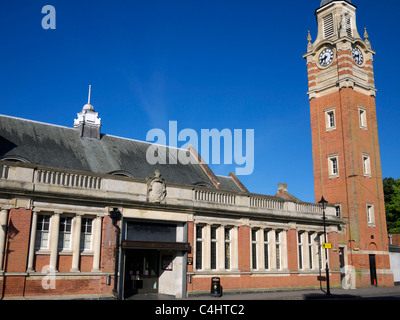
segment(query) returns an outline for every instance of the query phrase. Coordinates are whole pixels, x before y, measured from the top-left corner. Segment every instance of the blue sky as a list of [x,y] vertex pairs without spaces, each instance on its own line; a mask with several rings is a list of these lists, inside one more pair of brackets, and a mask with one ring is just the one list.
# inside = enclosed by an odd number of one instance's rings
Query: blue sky
[[[70,127],[87,100],[88,84],[92,84],[92,103],[102,119],[102,133],[143,140],[150,129],[160,128],[168,132],[168,121],[178,121],[178,130],[190,127],[200,134],[200,129],[255,129],[255,167],[252,175],[239,177],[251,192],[274,195],[280,182],[287,182],[289,191],[304,201],[314,202],[312,156],[306,66],[302,56],[306,51],[308,29],[315,40],[317,27],[314,12],[319,5],[319,0],[296,1],[240,0],[119,0],[111,1],[3,0],[0,4],[0,38],[2,42],[0,53],[0,113]],[[400,178],[399,160],[400,156],[398,123],[400,119],[398,96],[400,65],[398,55],[400,44],[396,41],[400,3],[396,1],[377,2],[370,0],[357,0],[357,23],[360,34],[367,27],[373,49],[377,51],[374,62],[377,93],[377,108],[383,177]],[[50,4],[56,8],[56,30],[44,30],[41,26],[43,6]],[[210,165],[216,174],[226,175],[235,170],[235,165]]]

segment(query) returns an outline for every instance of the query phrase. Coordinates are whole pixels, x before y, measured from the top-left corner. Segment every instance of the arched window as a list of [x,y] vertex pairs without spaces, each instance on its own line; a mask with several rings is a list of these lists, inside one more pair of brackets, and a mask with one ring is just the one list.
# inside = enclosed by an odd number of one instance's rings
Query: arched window
[[22,157],[18,156],[2,156],[4,157],[0,157],[0,161],[4,161],[17,162],[30,163],[32,162]]
[[119,176],[130,177],[130,178],[134,178],[134,176],[130,173],[126,171],[122,170],[117,170],[115,171],[109,172],[108,174]]

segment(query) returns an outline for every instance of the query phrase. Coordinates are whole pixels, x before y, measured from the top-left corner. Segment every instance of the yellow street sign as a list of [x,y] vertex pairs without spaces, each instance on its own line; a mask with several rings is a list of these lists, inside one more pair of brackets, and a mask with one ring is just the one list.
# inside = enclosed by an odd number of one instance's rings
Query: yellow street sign
[[332,243],[323,243],[322,246],[323,249],[332,249]]

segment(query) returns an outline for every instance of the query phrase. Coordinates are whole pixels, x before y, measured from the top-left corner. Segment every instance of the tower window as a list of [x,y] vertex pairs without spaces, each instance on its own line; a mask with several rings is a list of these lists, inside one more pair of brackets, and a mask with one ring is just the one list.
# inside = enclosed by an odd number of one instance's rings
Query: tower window
[[370,154],[363,153],[362,156],[363,168],[364,176],[367,177],[371,177],[370,157],[369,155]]
[[373,227],[375,226],[374,209],[374,205],[372,204],[367,204],[367,208],[366,206],[367,212],[367,218],[368,226]]
[[334,15],[330,14],[323,18],[323,24],[324,38],[328,38],[334,35],[334,29],[333,16]]
[[329,174],[329,178],[335,178],[339,177],[338,157],[338,155],[336,154],[332,154],[334,155],[329,155],[327,156],[328,160],[328,166]]
[[341,207],[340,205],[336,205],[335,208],[336,213],[336,217],[340,218],[341,216]]
[[351,16],[347,14],[345,16],[346,28],[346,32],[349,37],[352,37],[352,31]]
[[362,107],[359,107],[359,118],[360,128],[366,130],[367,128],[367,124],[366,109]]
[[336,122],[335,111],[335,107],[324,110],[325,112],[325,118],[326,130],[328,131],[335,130],[336,128]]

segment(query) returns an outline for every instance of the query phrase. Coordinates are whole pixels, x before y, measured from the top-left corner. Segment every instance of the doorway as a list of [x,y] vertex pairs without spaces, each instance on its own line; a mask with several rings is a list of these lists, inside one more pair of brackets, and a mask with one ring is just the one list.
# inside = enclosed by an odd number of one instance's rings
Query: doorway
[[135,294],[158,293],[159,285],[159,250],[143,250],[139,249],[137,250],[126,250],[125,255],[125,263],[124,296],[126,298]]
[[371,284],[371,285],[376,286],[377,286],[377,281],[376,264],[375,255],[369,255],[370,270]]

